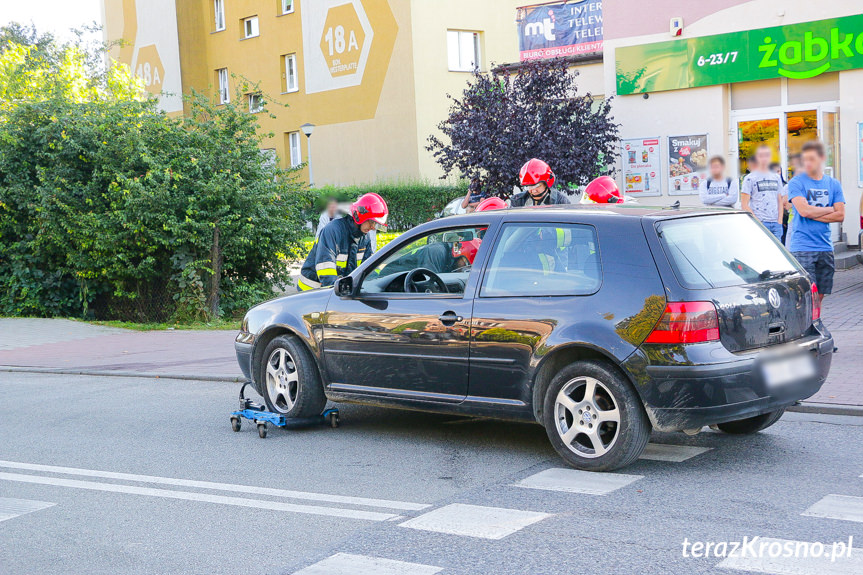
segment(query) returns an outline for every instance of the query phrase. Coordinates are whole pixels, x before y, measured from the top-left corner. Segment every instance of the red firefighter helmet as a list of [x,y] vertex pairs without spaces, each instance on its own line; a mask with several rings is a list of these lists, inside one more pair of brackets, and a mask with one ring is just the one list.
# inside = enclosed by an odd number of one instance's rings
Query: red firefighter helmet
[[543,181],[550,189],[554,185],[555,177],[553,172],[547,162],[534,158],[524,164],[520,171],[520,181],[522,186],[534,186]]
[[585,189],[584,195],[592,201],[599,204],[610,203],[622,203],[624,199],[614,179],[609,176],[600,176],[589,183]]
[[387,227],[388,208],[386,203],[381,196],[375,193],[367,193],[358,198],[351,206],[350,212],[353,219],[356,224],[360,225],[367,221],[371,220],[381,227]]
[[452,252],[453,258],[465,257],[470,264],[474,264],[473,263],[482,241],[479,237],[474,239],[456,242],[453,243]]
[[490,197],[482,200],[476,207],[475,211],[478,212],[488,210],[504,209],[507,207],[505,202],[501,199],[497,197]]

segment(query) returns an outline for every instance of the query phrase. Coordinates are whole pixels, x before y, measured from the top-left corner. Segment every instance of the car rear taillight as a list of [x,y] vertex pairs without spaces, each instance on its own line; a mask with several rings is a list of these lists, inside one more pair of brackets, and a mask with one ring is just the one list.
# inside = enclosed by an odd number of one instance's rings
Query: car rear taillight
[[661,318],[644,343],[674,344],[716,341],[720,340],[718,318],[716,308],[712,302],[668,302]]
[[821,313],[821,306],[818,289],[816,284],[812,282],[811,287],[812,313],[812,321],[814,322],[820,319]]

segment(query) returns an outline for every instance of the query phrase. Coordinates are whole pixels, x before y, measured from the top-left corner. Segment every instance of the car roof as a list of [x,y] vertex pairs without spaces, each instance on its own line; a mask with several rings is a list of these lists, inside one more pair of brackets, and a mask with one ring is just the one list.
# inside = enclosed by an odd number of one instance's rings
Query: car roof
[[537,221],[537,215],[546,214],[555,218],[571,214],[581,221],[588,221],[594,218],[600,218],[606,222],[608,217],[633,218],[645,218],[656,220],[705,215],[712,215],[734,213],[740,211],[726,208],[688,207],[655,205],[651,206],[633,203],[621,204],[570,204],[524,207],[480,212],[446,217],[445,220],[458,218],[467,222],[474,219],[487,218],[493,214],[497,214],[509,221]]

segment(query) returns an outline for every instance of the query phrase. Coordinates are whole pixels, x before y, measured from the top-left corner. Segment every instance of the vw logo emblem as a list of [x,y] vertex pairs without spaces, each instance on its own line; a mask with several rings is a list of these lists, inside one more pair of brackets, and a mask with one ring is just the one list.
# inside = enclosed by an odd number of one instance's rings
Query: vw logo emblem
[[773,308],[779,308],[780,304],[780,297],[778,292],[775,288],[771,288],[768,293],[768,300],[770,304]]

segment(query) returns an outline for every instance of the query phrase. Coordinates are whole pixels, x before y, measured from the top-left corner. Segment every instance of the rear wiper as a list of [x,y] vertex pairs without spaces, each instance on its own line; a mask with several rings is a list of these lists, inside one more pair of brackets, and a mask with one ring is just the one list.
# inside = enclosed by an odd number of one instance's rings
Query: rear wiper
[[759,275],[759,279],[763,280],[772,279],[777,279],[793,275],[797,273],[795,270],[775,271],[767,270],[763,270]]

